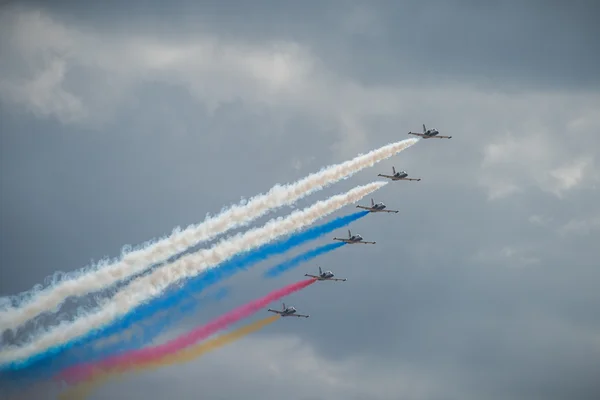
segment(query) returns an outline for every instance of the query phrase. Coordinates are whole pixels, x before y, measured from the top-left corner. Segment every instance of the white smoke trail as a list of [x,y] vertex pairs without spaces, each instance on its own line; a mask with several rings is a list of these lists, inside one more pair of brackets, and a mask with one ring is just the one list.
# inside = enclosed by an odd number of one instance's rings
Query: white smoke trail
[[398,142],[392,143],[348,161],[327,167],[296,182],[288,185],[276,185],[265,194],[255,196],[244,205],[235,205],[197,225],[191,225],[182,231],[174,231],[171,235],[145,247],[123,255],[122,259],[111,264],[78,271],[75,275],[67,276],[61,280],[42,290],[34,289],[25,295],[21,294],[21,303],[0,312],[0,328],[5,329],[15,329],[41,313],[54,311],[69,296],[79,296],[102,289],[141,272],[153,265],[163,261],[201,242],[210,240],[226,231],[245,225],[267,213],[269,210],[293,203],[299,199],[390,157],[415,144],[419,140],[411,138]]
[[345,193],[333,196],[326,200],[320,201],[301,211],[295,211],[285,218],[272,219],[262,227],[253,229],[222,240],[211,248],[186,255],[174,262],[156,270],[146,276],[139,278],[103,304],[102,308],[94,313],[88,313],[72,322],[64,323],[47,331],[30,343],[20,347],[14,346],[4,348],[0,355],[0,364],[22,362],[29,357],[78,338],[90,331],[101,328],[147,301],[159,295],[168,287],[178,281],[196,276],[203,271],[227,260],[237,254],[266,244],[281,236],[293,233],[336,211],[345,206],[355,202],[387,184],[387,182],[373,182],[366,185],[356,187]]

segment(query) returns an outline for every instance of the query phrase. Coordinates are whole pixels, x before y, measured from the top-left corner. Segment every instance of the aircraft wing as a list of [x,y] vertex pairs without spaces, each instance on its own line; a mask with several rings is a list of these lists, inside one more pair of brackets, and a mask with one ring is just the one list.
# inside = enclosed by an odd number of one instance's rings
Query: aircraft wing
[[269,309],[266,311],[275,313],[277,314],[281,314],[279,315],[283,314],[282,312],[278,310]]
[[441,138],[449,139],[453,137],[451,136],[443,136],[435,135],[437,136],[432,136],[432,138],[436,138],[443,139]]
[[372,241],[374,242],[366,241],[360,241],[356,242],[353,242],[353,244],[376,244],[376,242]]
[[362,206],[358,205],[355,207],[367,210],[372,210],[372,208],[370,207]]
[[388,178],[393,179],[396,177],[392,176],[383,174],[378,174],[378,176]]
[[414,135],[422,137],[426,137],[426,135],[418,133],[409,132],[408,134],[410,135]]
[[287,316],[299,317],[298,318],[304,317],[302,318],[308,318],[309,316],[310,315],[295,314],[291,314]]
[[397,210],[380,210],[380,212],[396,213],[400,212]]
[[345,242],[349,242],[349,241],[348,239],[338,238],[333,238],[333,240],[335,240]]
[[318,276],[307,274],[305,274],[305,276],[310,277],[317,279],[319,278]]
[[327,280],[336,281],[345,281],[348,279],[346,278],[331,278]]
[[399,180],[414,181],[419,181],[422,179],[420,178],[402,178]]

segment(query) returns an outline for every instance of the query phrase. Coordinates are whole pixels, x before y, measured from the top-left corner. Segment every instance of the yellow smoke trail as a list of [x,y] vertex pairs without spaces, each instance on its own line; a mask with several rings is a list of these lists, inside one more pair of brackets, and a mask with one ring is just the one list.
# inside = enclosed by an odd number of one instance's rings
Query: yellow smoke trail
[[166,356],[160,359],[145,363],[137,364],[129,364],[125,366],[113,368],[109,370],[101,370],[97,371],[92,380],[76,385],[64,392],[59,397],[60,400],[84,400],[96,388],[113,377],[118,378],[123,377],[123,373],[130,371],[137,373],[162,367],[184,363],[191,361],[210,351],[215,350],[263,328],[279,319],[280,315],[275,315],[257,321],[230,332],[196,345]]
[[179,352],[171,354],[153,362],[138,365],[128,366],[127,369],[132,369],[137,372],[155,369],[160,367],[184,363],[191,361],[207,352],[217,349],[233,342],[241,338],[257,331],[263,328],[279,319],[280,315],[275,315],[257,321],[230,332],[191,347],[184,349]]

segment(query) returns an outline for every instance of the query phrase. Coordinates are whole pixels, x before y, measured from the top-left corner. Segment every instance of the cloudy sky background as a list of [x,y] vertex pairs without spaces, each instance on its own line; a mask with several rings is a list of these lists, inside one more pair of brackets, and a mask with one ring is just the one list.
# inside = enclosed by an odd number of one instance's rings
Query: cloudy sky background
[[[427,124],[454,139],[423,141],[393,158],[297,203],[299,207],[370,181],[394,166],[424,180],[392,183],[374,195],[400,214],[367,216],[350,227],[378,245],[345,247],[271,281],[260,274],[283,256],[225,282],[233,293],[227,300],[208,305],[178,328],[182,331],[303,276],[321,266],[349,279],[343,283],[319,283],[285,300],[312,318],[279,321],[265,330],[188,364],[133,376],[102,387],[90,399],[234,399],[243,398],[316,400],[321,399],[596,399],[600,394],[600,292],[597,287],[600,228],[599,194],[600,96],[598,2],[506,1],[499,5],[446,0],[442,1],[172,2],[4,2],[0,9],[0,247],[0,296],[27,290],[57,270],[72,271],[106,255],[117,256],[123,244],[137,244],[200,220],[229,204],[269,189],[273,184],[291,182],[330,164],[400,139]],[[55,399],[54,387],[20,395],[20,399]]]

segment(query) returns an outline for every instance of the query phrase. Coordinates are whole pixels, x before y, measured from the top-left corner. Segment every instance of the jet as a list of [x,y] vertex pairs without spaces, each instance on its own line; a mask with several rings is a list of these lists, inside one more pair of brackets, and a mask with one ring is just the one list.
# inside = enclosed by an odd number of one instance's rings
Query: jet
[[400,211],[394,210],[386,210],[386,205],[383,203],[374,203],[374,201],[371,197],[371,207],[364,206],[358,205],[355,207],[367,210],[371,212],[384,212],[393,213],[397,213]]
[[411,181],[419,181],[422,179],[420,178],[408,178],[408,175],[406,171],[404,171],[396,172],[395,167],[392,167],[393,175],[378,174],[378,176],[388,178],[394,181],[402,180]]
[[414,135],[422,137],[423,139],[434,138],[444,138],[449,139],[453,137],[451,136],[438,136],[440,132],[436,129],[426,129],[425,124],[423,124],[423,133],[415,133],[411,132],[407,133],[410,135]]
[[345,281],[348,279],[344,278],[334,278],[334,274],[330,271],[327,271],[323,272],[320,266],[319,269],[319,276],[315,275],[305,274],[305,276],[314,278],[321,281],[327,280],[334,281]]
[[282,311],[278,310],[270,309],[270,308],[266,311],[272,312],[278,314],[282,317],[291,317],[289,316],[298,317],[303,317],[308,319],[309,315],[296,314],[297,311],[294,306],[286,307],[285,303],[282,303]]
[[343,238],[333,238],[333,240],[341,241],[350,244],[374,244],[377,242],[369,242],[363,241],[363,240],[362,236],[358,234],[356,235],[352,235],[350,230],[348,230],[348,237],[347,239]]

